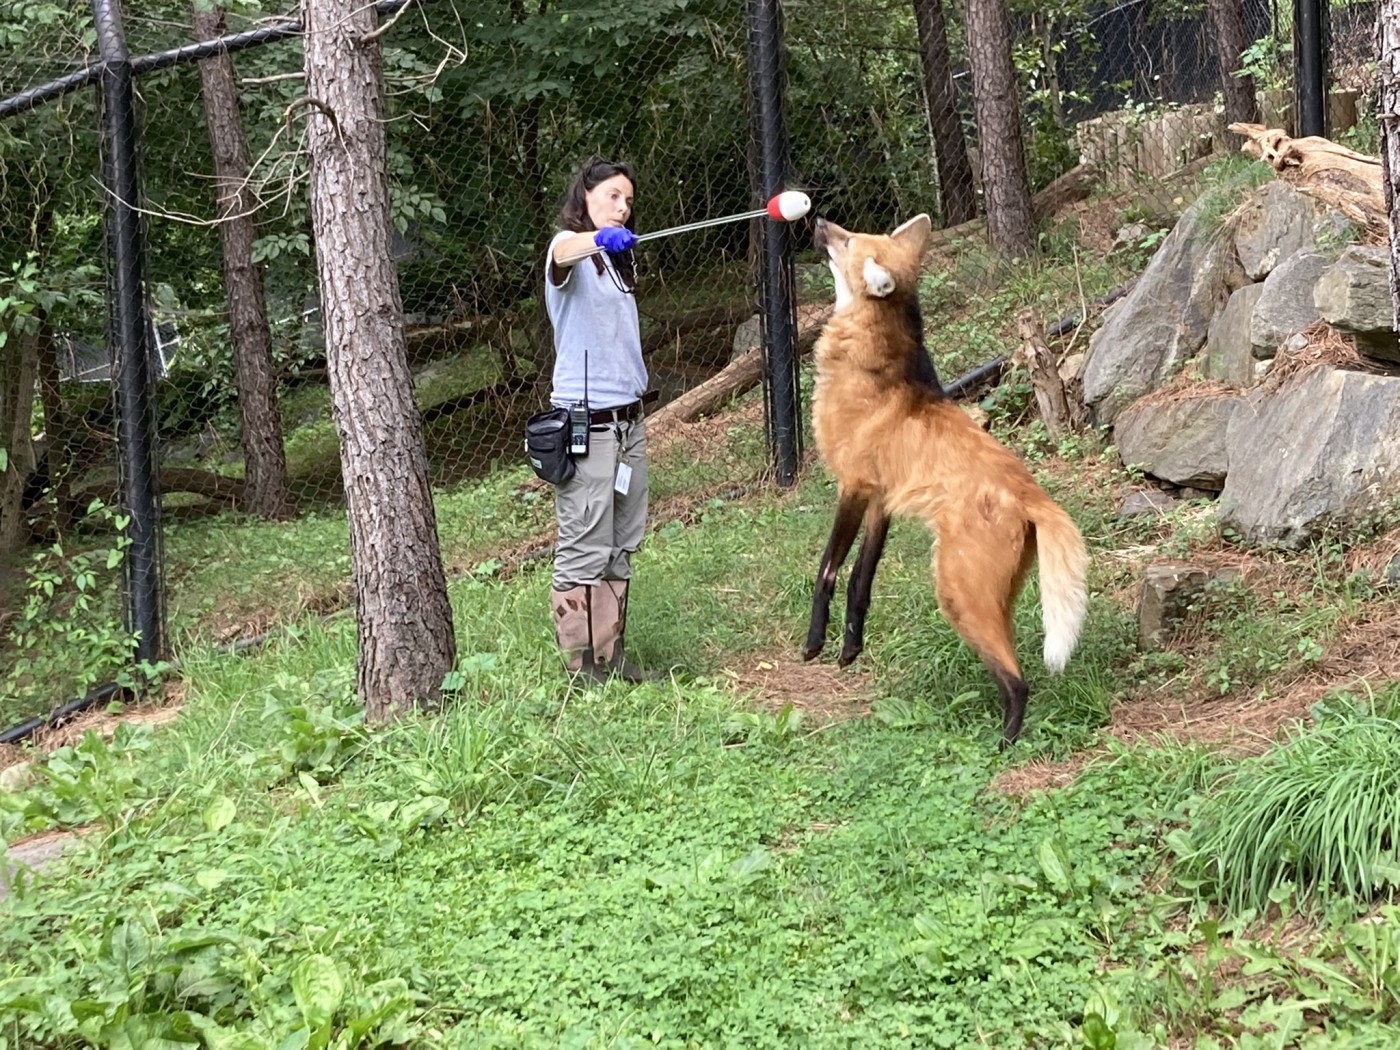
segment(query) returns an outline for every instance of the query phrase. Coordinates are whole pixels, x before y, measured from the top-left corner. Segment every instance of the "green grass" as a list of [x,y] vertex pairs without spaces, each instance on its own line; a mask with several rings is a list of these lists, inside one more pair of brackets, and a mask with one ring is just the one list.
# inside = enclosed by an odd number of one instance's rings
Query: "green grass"
[[[209,1046],[281,1046],[321,1030],[362,1046],[1041,1046],[1160,1045],[1185,1032],[1204,1045],[1273,1029],[1265,1002],[1299,1014],[1315,997],[1316,972],[1286,959],[1246,988],[1227,979],[1233,965],[1271,951],[1269,937],[1211,919],[1189,889],[1162,896],[1163,843],[1232,766],[1203,750],[1113,748],[1069,787],[1015,801],[987,788],[998,771],[1092,746],[1133,658],[1131,615],[1098,595],[1072,672],[1054,679],[1037,668],[1038,618],[1032,586],[1016,617],[1033,693],[1022,744],[999,756],[995,689],[934,609],[927,534],[910,522],[895,525],[878,581],[865,654],[875,715],[833,726],[743,701],[721,672],[753,653],[794,652],[805,624],[811,573],[830,521],[831,482],[814,471],[794,490],[708,502],[693,519],[658,527],[638,557],[630,647],[645,664],[674,669],[668,683],[580,692],[563,687],[546,618],[547,568],[528,569],[505,583],[467,575],[451,586],[463,685],[442,713],[371,732],[360,725],[353,699],[354,624],[303,622],[258,653],[234,657],[193,641],[182,658],[187,704],[174,725],[59,751],[30,790],[0,797],[5,837],[44,827],[96,824],[77,852],[12,893],[0,937],[0,1036],[22,1047],[119,1046],[200,1031]],[[1372,962],[1375,992],[1332,981],[1321,1030],[1375,1041],[1395,1036],[1392,963]],[[1072,504],[1097,550],[1142,526],[1116,524],[1105,492]],[[1317,965],[1397,928],[1357,923],[1354,912],[1333,916]],[[1223,1012],[1225,1002],[1256,1008],[1249,1026]],[[311,551],[283,541],[289,568]]]
[[[1280,892],[1296,892],[1313,909],[1339,898],[1367,902],[1390,895],[1400,883],[1400,750],[1395,746],[1400,723],[1369,705],[1358,705],[1346,697],[1323,708],[1320,724],[1306,732],[1298,732],[1265,755],[1242,764],[1224,786],[1201,801],[1188,854],[1212,895],[1235,910],[1264,911]],[[1381,708],[1395,709],[1393,691],[1381,700]]]

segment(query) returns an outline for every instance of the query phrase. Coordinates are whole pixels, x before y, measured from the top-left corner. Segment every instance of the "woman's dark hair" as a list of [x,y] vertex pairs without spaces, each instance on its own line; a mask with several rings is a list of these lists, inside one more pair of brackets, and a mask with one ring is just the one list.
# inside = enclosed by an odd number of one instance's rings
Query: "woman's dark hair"
[[[564,196],[559,220],[561,228],[574,232],[590,232],[597,229],[588,213],[586,194],[602,182],[617,175],[625,176],[635,186],[636,181],[631,166],[624,162],[609,160],[595,154],[583,164],[571,182]],[[635,270],[633,254],[629,251],[610,257],[625,288],[630,292],[635,286]],[[593,256],[592,261],[599,275],[604,272],[603,255]],[[635,224],[635,211],[628,222],[629,229]]]

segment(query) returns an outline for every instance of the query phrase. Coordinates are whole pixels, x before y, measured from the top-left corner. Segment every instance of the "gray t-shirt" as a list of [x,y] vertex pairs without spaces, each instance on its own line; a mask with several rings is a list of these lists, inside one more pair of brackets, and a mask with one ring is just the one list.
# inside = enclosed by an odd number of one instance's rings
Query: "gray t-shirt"
[[[638,312],[634,296],[622,290],[621,280],[604,253],[605,271],[598,274],[591,256],[566,269],[563,284],[556,286],[550,273],[554,244],[573,234],[563,230],[552,239],[546,256],[545,304],[552,327],[556,357],[552,381],[551,401],[560,407],[585,398],[593,408],[615,408],[638,400],[647,389],[648,375],[642,358]],[[585,353],[587,370],[585,395]]]

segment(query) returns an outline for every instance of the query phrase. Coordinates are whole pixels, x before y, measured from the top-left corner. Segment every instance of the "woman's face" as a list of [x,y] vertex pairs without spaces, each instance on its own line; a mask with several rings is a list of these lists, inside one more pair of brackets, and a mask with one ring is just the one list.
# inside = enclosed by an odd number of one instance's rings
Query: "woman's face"
[[632,182],[624,174],[617,174],[599,183],[585,193],[585,201],[590,217],[596,229],[623,226],[630,216],[633,196]]

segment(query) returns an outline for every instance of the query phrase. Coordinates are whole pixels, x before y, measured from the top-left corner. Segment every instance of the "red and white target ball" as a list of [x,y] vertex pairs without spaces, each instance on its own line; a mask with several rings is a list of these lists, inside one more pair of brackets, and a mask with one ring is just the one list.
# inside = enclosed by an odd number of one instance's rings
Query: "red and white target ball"
[[805,217],[811,209],[811,201],[807,194],[800,191],[791,190],[780,193],[769,200],[766,205],[766,211],[769,217],[776,220],[791,222]]

